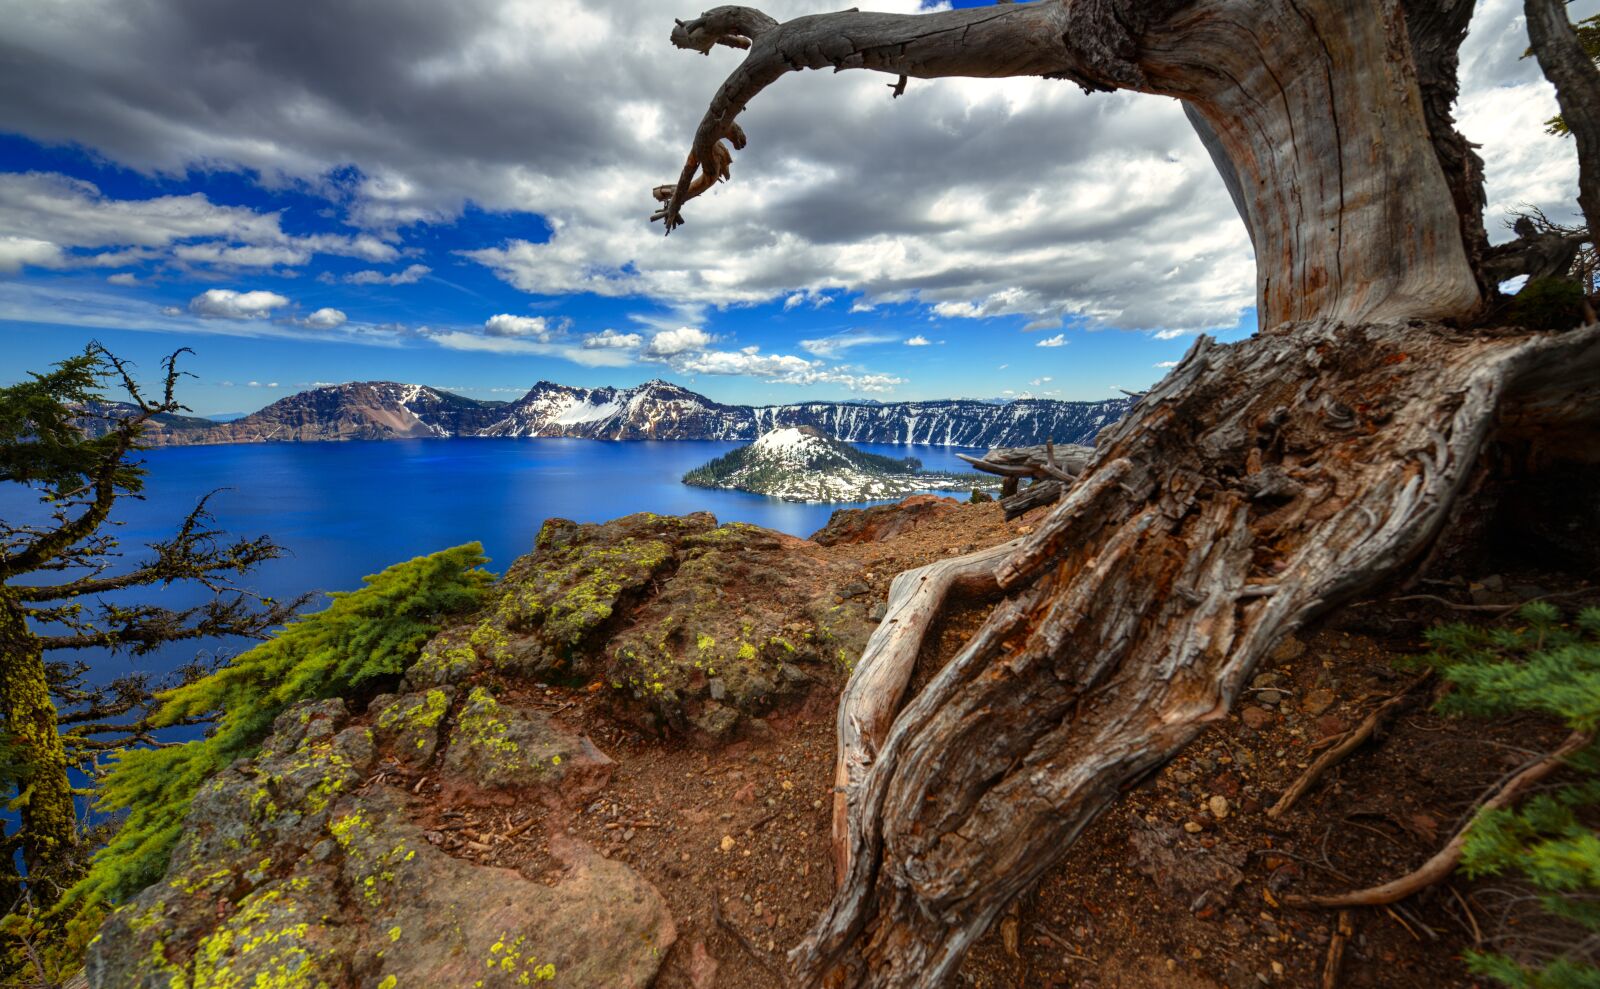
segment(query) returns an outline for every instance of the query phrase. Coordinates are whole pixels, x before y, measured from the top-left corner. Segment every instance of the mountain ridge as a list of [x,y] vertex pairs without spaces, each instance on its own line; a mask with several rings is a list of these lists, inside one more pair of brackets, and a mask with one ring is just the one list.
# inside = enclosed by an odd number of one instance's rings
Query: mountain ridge
[[199,428],[152,428],[146,439],[155,446],[466,437],[585,438],[607,440],[753,440],[775,429],[806,426],[844,442],[979,447],[1039,445],[1049,438],[1061,443],[1092,443],[1096,432],[1124,416],[1132,399],[1079,402],[1023,398],[999,406],[982,400],[954,399],[887,403],[811,402],[756,406],[722,404],[674,383],[654,379],[633,387],[578,388],[540,380],[520,399],[510,402],[479,401],[429,386],[383,381],[352,382],[325,386],[288,396],[237,420]]

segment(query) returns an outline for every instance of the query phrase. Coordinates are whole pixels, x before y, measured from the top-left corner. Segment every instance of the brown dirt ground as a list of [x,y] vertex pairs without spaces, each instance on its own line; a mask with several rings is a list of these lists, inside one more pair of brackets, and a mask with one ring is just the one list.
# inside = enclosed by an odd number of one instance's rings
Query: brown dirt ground
[[[959,982],[976,987],[1208,989],[1319,985],[1334,917],[1327,911],[1283,909],[1278,898],[1285,892],[1329,891],[1383,882],[1423,862],[1454,832],[1483,791],[1563,733],[1535,720],[1491,723],[1445,719],[1420,702],[1335,770],[1277,823],[1262,812],[1324,746],[1416,676],[1401,661],[1421,648],[1417,631],[1436,620],[1461,618],[1433,605],[1357,605],[1345,609],[1257,673],[1276,673],[1284,698],[1275,706],[1255,704],[1260,729],[1249,727],[1239,711],[1209,729],[1175,761],[1138,785],[1094,824],[967,958]],[[619,764],[607,789],[580,804],[448,806],[436,780],[387,771],[414,791],[412,812],[431,827],[430,840],[455,854],[552,882],[561,868],[546,847],[551,830],[567,831],[635,868],[659,888],[676,918],[678,937],[656,984],[663,989],[762,989],[780,986],[785,956],[829,898],[833,882],[828,846],[834,708],[843,673],[796,706],[755,723],[731,744],[714,747],[689,740],[648,738],[609,714],[600,691],[522,685],[516,701],[542,706],[569,728],[586,733]],[[1473,884],[1460,877],[1389,909],[1359,910],[1339,985],[1345,989],[1444,989],[1477,985],[1458,960],[1492,913]],[[1045,510],[1006,524],[997,505],[964,506],[881,543],[834,545],[828,551],[862,563],[874,600],[885,600],[890,580],[901,570],[997,543],[1029,530]],[[1199,903],[1164,893],[1140,868],[1129,836],[1152,825],[1176,829],[1178,856],[1219,855],[1241,863],[1238,888]],[[978,601],[947,615],[922,655],[916,681],[923,683],[982,621],[987,607]],[[1310,691],[1329,690],[1337,702],[1316,717],[1300,709]],[[1208,801],[1220,794],[1229,811],[1219,820]]]

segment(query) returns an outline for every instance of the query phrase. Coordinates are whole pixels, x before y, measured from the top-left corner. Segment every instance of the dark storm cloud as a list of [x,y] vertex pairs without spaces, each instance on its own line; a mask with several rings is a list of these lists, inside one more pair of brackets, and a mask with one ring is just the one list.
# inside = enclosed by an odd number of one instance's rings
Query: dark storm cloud
[[[688,225],[667,242],[647,222],[650,186],[675,177],[698,115],[739,54],[721,48],[709,59],[674,50],[666,41],[672,18],[698,12],[656,0],[278,0],[0,0],[0,127],[45,142],[77,142],[120,163],[149,171],[242,167],[259,171],[265,183],[300,183],[340,203],[352,225],[387,237],[413,220],[451,221],[466,203],[541,214],[554,232],[548,242],[487,243],[468,255],[527,292],[643,296],[675,306],[738,304],[840,288],[878,299],[916,297],[947,316],[1019,314],[1047,325],[1066,313],[1128,328],[1194,328],[1230,324],[1254,298],[1248,242],[1224,190],[1173,101],[1128,94],[1087,97],[1065,83],[1038,80],[918,82],[893,101],[882,77],[862,73],[790,75],[754,102],[744,120],[752,144],[733,164],[734,181],[690,205]],[[1539,84],[1519,55],[1513,0],[1485,0],[1464,64],[1479,77],[1503,73],[1531,94]],[[1572,170],[1549,142],[1519,138],[1502,146],[1486,140],[1492,180],[1514,168],[1530,180],[1534,199],[1564,194]],[[1464,121],[1496,112],[1505,92],[1469,79]],[[77,243],[17,241],[17,265]],[[781,18],[837,4],[781,0],[768,8]],[[875,7],[914,11],[918,0],[885,0]]]

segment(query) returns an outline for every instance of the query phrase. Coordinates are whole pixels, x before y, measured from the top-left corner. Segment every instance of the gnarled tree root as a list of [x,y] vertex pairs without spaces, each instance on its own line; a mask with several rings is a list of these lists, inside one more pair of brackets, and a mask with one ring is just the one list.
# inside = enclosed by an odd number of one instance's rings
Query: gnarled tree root
[[836,882],[842,882],[848,870],[847,794],[861,784],[899,708],[925,638],[953,591],[975,596],[999,591],[993,571],[1021,545],[1018,540],[954,559],[943,560],[899,574],[892,582],[885,616],[857,663],[841,697],[838,711],[836,770],[832,826],[832,843]]
[[[1521,430],[1596,414],[1600,326],[1557,336],[1471,335],[1424,323],[1353,326],[1319,321],[1287,325],[1230,347],[1203,339],[1129,417],[1102,437],[1093,462],[1041,526],[1002,558],[984,557],[976,582],[1007,593],[982,628],[876,740],[884,698],[904,688],[897,673],[882,692],[852,690],[841,705],[840,723],[861,733],[851,745],[872,758],[841,770],[846,805],[842,881],[835,899],[793,953],[797,984],[830,988],[942,986],[1010,899],[1033,885],[1119,792],[1171,758],[1209,723],[1225,716],[1259,659],[1302,624],[1417,559],[1437,535],[1490,434],[1510,421]],[[900,642],[892,653],[915,656],[914,643]]]
[[1368,714],[1358,726],[1345,734],[1338,742],[1318,757],[1266,812],[1267,818],[1275,820],[1290,809],[1327,771],[1367,741],[1395,715],[1414,700],[1414,691],[1431,677],[1431,672],[1411,683],[1405,690],[1385,701]]
[[1338,894],[1316,895],[1289,895],[1281,898],[1286,906],[1305,907],[1342,908],[1393,904],[1448,878],[1461,859],[1471,824],[1482,813],[1511,806],[1530,788],[1560,768],[1566,758],[1591,744],[1595,737],[1593,732],[1573,732],[1558,748],[1510,778],[1487,800],[1483,802],[1470,819],[1442,849],[1416,870],[1380,886]]

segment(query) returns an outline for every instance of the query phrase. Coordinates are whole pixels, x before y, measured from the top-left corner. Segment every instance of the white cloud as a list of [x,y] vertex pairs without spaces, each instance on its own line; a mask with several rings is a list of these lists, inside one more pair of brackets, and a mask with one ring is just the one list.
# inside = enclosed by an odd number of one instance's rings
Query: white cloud
[[[693,327],[684,326],[674,329],[662,331],[653,335],[644,354],[647,358],[657,359],[666,358],[704,349],[712,343],[713,338],[704,331]],[[706,373],[741,373],[712,371]]]
[[918,347],[929,346],[930,342],[927,338],[921,335],[916,335],[904,340],[906,346]]
[[288,305],[290,300],[276,293],[262,290],[241,292],[227,289],[210,289],[191,299],[188,309],[191,313],[206,318],[219,318],[243,320],[268,318],[275,309]]
[[302,321],[302,325],[315,329],[334,329],[346,323],[348,319],[347,314],[335,308],[325,307],[314,311]]
[[1180,362],[1171,360],[1159,362],[1154,364],[1153,367],[1160,369],[1169,369],[1177,366]]
[[214,242],[210,243],[176,246],[172,252],[174,257],[187,262],[237,268],[271,268],[279,266],[296,266],[306,264],[312,258],[312,251],[306,247],[281,245],[255,245],[233,246]]
[[1057,334],[1054,336],[1037,341],[1036,347],[1055,348],[1065,346],[1068,342],[1063,334]]
[[11,236],[0,236],[0,274],[17,274],[26,266],[49,268],[66,267],[66,259],[60,247],[50,242],[31,238]]
[[413,264],[400,271],[387,274],[373,270],[365,270],[346,275],[343,280],[347,283],[361,285],[375,285],[380,284],[393,286],[414,284],[430,273],[432,269],[424,264]]
[[121,286],[133,286],[139,284],[139,280],[136,275],[128,272],[118,272],[107,277],[106,281],[110,284]]
[[852,330],[824,338],[800,340],[799,346],[807,352],[820,357],[833,357],[850,349],[863,346],[894,342],[899,339],[897,334]]
[[1053,377],[1047,376],[1043,376],[1034,379],[1029,382],[1033,387],[1038,387],[1053,381]]
[[631,350],[639,348],[643,343],[643,337],[636,333],[620,333],[613,329],[607,329],[597,334],[591,334],[584,337],[581,346],[586,349],[624,349]]
[[527,340],[541,342],[549,342],[559,332],[546,317],[528,317],[502,313],[490,317],[484,324],[484,333],[490,337]]
[[[202,193],[118,200],[103,194],[95,184],[53,172],[0,173],[0,265],[8,254],[3,245],[13,238],[52,245],[56,251],[24,262],[38,267],[105,266],[162,258],[185,264],[235,269],[302,265],[321,253],[385,261],[398,257],[398,248],[371,234],[344,235],[323,233],[295,237],[282,230],[280,213],[214,204]],[[96,255],[67,255],[66,251],[101,248],[117,249]]]

